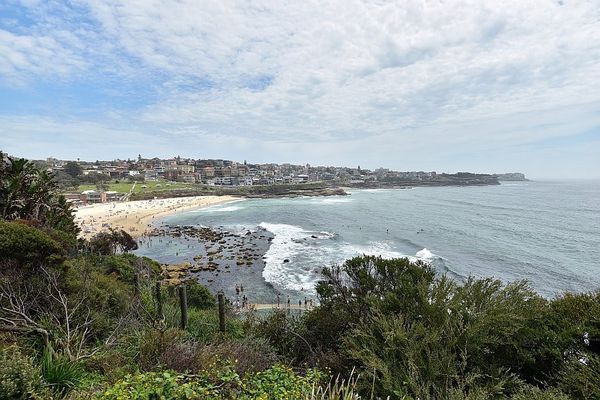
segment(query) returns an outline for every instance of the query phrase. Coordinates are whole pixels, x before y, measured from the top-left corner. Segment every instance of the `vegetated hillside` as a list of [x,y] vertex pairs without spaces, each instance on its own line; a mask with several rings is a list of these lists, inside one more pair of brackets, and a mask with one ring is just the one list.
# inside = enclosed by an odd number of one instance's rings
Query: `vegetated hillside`
[[143,200],[155,198],[178,197],[193,196],[214,195],[218,196],[225,195],[229,195],[253,198],[286,197],[346,195],[346,193],[341,188],[333,188],[324,183],[319,182],[317,183],[311,183],[292,185],[262,185],[240,186],[217,186],[195,185],[187,189],[178,189],[166,191],[162,191],[135,193],[131,196],[131,200]]
[[552,300],[541,297],[524,282],[502,283],[493,279],[470,279],[461,283],[436,274],[430,266],[405,259],[386,260],[370,256],[357,257],[323,271],[324,280],[317,287],[321,305],[299,316],[281,311],[264,318],[249,313],[242,319],[225,306],[225,326],[221,332],[215,298],[206,288],[191,280],[170,288],[164,282],[160,264],[127,253],[137,246],[126,233],[115,231],[99,235],[88,241],[76,240],[77,230],[67,206],[60,201],[51,185],[41,185],[45,177],[25,162],[3,159],[0,170],[0,399],[361,399],[381,398],[404,399],[600,399],[600,293],[566,294]]

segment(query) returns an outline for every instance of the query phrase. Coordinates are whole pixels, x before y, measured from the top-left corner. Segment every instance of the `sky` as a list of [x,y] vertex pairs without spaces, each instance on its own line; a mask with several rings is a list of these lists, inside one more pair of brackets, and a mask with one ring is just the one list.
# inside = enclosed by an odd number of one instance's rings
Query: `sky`
[[151,157],[221,158],[252,162],[271,162],[434,171],[510,172],[521,171],[534,178],[600,178],[600,0],[419,0],[240,1],[156,0],[4,0],[0,2],[0,150],[22,157],[41,159],[51,156],[63,159],[104,160]]

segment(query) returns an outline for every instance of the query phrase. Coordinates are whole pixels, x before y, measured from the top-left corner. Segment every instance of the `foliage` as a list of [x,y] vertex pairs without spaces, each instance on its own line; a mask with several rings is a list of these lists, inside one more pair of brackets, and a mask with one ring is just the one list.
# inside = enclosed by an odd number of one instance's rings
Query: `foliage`
[[40,369],[35,363],[33,358],[22,354],[19,348],[15,346],[0,348],[0,398],[5,399],[21,400],[32,399],[46,399],[50,398],[50,394],[44,385]]
[[277,349],[278,353],[287,359],[292,361],[297,364],[301,364],[305,356],[311,351],[307,351],[305,344],[299,339],[296,333],[302,326],[297,318],[287,316],[285,310],[274,310],[273,313],[265,318],[259,320],[254,328],[256,336],[264,337],[269,341],[270,345]]
[[39,169],[31,162],[24,159],[15,159],[11,157],[6,157],[0,151],[0,218],[10,220],[20,219],[38,221],[44,226],[56,229],[61,229],[76,238],[79,231],[77,226],[73,222],[73,217],[69,206],[64,199],[58,195],[58,186],[52,173]]
[[365,256],[348,260],[341,269],[335,269],[324,272],[330,281],[319,289],[325,304],[330,303],[362,318],[347,327],[342,336],[343,352],[348,358],[348,363],[362,365],[365,375],[376,378],[376,394],[383,395],[445,398],[453,388],[487,387],[488,395],[508,394],[519,385],[513,374],[532,380],[538,376],[529,374],[547,372],[539,369],[550,352],[544,348],[549,334],[543,329],[535,329],[544,317],[547,307],[546,301],[538,296],[522,281],[504,286],[498,281],[487,279],[478,280],[470,278],[462,287],[444,277],[436,278],[429,266],[402,260],[388,260]]
[[[187,331],[189,335],[200,342],[206,343],[223,338],[242,338],[244,335],[244,327],[243,322],[231,315],[226,316],[225,331],[223,335],[219,331],[219,322],[217,308],[203,310],[196,308],[188,308],[188,326]],[[168,302],[164,305],[167,326],[179,326],[179,306],[175,297],[171,297]]]
[[157,278],[161,272],[161,268],[159,263],[146,257],[139,257],[129,253],[96,257],[89,257],[89,262],[95,264],[105,275],[115,275],[121,280],[135,285],[138,276],[141,274],[151,279]]
[[567,362],[566,367],[559,373],[558,384],[561,390],[576,399],[595,399],[600,398],[600,357],[596,355],[582,355],[579,357],[574,357]]
[[240,398],[245,399],[277,400],[282,399],[291,400],[309,397],[313,391],[314,386],[319,384],[325,378],[324,374],[317,370],[308,370],[304,376],[298,375],[290,368],[277,364],[265,371],[250,375],[242,382],[243,394]]
[[138,248],[137,242],[132,238],[130,234],[123,230],[117,230],[111,229],[107,232],[100,232],[90,239],[87,245],[87,250],[90,254],[105,255],[111,255],[115,254],[119,251],[125,253]]
[[81,380],[83,376],[83,371],[80,365],[72,361],[67,357],[58,354],[46,347],[41,360],[41,370],[44,380],[56,395],[60,398],[65,397]]
[[63,169],[67,174],[74,178],[75,178],[83,173],[81,166],[77,162],[73,161],[69,161],[64,165]]
[[19,221],[12,222],[0,220],[0,261],[7,262],[13,261],[21,265],[25,265],[30,266],[42,264],[49,265],[55,265],[63,259],[64,252],[59,243],[40,230]]
[[207,288],[199,283],[194,279],[190,279],[185,282],[187,298],[188,306],[193,307],[200,309],[211,309],[216,306],[216,302],[215,298]]
[[219,399],[223,398],[218,392],[214,384],[198,379],[189,379],[182,375],[170,371],[152,372],[142,374],[130,375],[121,380],[97,398],[107,400],[115,400],[126,399],[131,400],[168,399],[173,400],[196,399]]
[[518,392],[511,396],[511,400],[570,400],[570,397],[557,389],[552,389],[544,390],[534,386],[526,386],[518,391]]
[[215,364],[219,359],[231,362],[233,367],[238,374],[243,377],[247,374],[263,371],[268,369],[280,360],[274,348],[264,339],[251,336],[237,339],[228,339],[216,340],[210,343],[198,347],[195,357],[199,366]]
[[[436,273],[427,265],[406,260],[385,260],[378,257],[364,256],[346,261],[343,266],[324,269],[325,280],[316,287],[322,304],[299,319],[277,312],[253,326],[255,334],[266,338],[281,356],[297,365],[304,363],[332,367],[334,372],[347,376],[353,366],[358,367],[362,377],[357,383],[364,396],[374,389],[377,396],[442,399],[447,398],[481,398],[518,396],[525,387],[533,393],[539,388],[558,384],[565,393],[583,398],[596,395],[594,386],[583,382],[597,379],[593,354],[600,340],[600,294],[568,294],[550,301],[539,296],[524,282],[516,282],[505,285],[496,280],[468,278],[462,285]],[[540,392],[539,398],[565,397],[553,388]],[[590,361],[586,364],[570,361],[582,357]]]
[[104,400],[117,399],[203,399],[233,399],[248,400],[252,399],[271,400],[294,400],[306,398],[311,398],[316,386],[324,379],[324,374],[316,370],[308,370],[304,376],[297,374],[291,369],[277,364],[265,371],[249,375],[242,380],[228,365],[217,367],[210,365],[210,372],[205,372],[191,376],[180,375],[172,371],[154,372],[127,376],[103,393],[99,398]]

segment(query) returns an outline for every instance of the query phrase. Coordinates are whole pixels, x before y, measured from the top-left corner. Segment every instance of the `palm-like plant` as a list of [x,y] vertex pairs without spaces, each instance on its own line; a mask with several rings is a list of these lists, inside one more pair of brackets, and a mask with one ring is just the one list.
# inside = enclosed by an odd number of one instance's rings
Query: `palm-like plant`
[[9,157],[0,152],[0,218],[11,220],[17,219],[34,220],[41,224],[68,232],[77,233],[77,227],[74,222],[70,206],[63,197],[57,194],[58,186],[52,173],[47,171],[38,169],[31,161]]

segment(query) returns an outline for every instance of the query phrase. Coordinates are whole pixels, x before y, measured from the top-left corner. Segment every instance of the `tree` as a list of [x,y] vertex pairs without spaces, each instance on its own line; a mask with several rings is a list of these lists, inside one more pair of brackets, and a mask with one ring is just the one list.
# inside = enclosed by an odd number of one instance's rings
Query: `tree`
[[110,255],[114,254],[118,251],[125,253],[138,248],[137,242],[128,233],[123,230],[117,230],[111,229],[107,232],[100,232],[90,239],[88,243],[89,252],[93,254],[106,255]]
[[109,185],[105,182],[107,181],[98,181],[96,184],[96,189],[99,191],[106,191],[109,189]]
[[58,195],[58,186],[52,173],[36,168],[33,163],[24,159],[15,159],[11,157],[5,157],[0,151],[0,218],[11,220],[21,219],[40,222],[41,226],[53,228],[52,224],[57,221],[56,217],[60,214],[61,225],[70,235],[77,236],[78,228],[74,223],[70,206],[65,199]]
[[72,177],[75,178],[83,173],[82,169],[78,162],[70,161],[66,163],[64,167],[64,171]]

